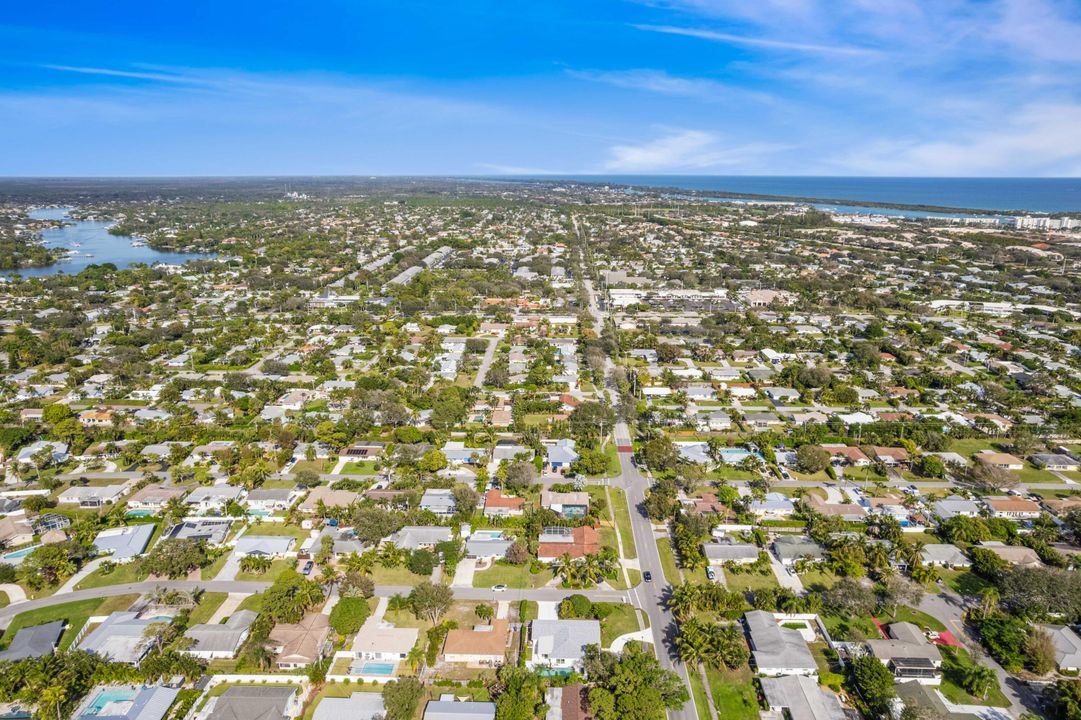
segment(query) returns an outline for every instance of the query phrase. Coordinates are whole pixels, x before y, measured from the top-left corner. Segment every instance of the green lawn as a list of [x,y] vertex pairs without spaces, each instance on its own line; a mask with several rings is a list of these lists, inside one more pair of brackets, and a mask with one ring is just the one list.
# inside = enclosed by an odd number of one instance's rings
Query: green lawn
[[412,587],[428,579],[428,576],[416,575],[404,567],[388,568],[377,565],[373,568],[372,577],[376,585],[408,586]]
[[205,581],[214,579],[222,569],[228,560],[231,553],[226,551],[208,565],[200,569],[200,578]]
[[301,460],[295,464],[291,471],[294,474],[301,472],[303,470],[310,470],[320,474],[325,473],[329,473],[337,462],[330,460],[314,460],[316,461]]
[[229,594],[218,592],[204,592],[197,606],[191,611],[189,619],[189,624],[193,625],[206,623],[213,615],[226,599]]
[[70,646],[91,615],[104,614],[126,609],[138,598],[138,594],[111,597],[105,600],[94,598],[41,608],[21,613],[13,617],[0,642],[0,647],[6,648],[18,631],[27,627],[31,627],[58,620],[67,620],[67,625],[59,645],[60,650],[66,649]]
[[264,574],[238,572],[235,579],[241,582],[272,582],[286,570],[296,566],[296,560],[289,558],[279,558],[273,560],[269,569]]
[[116,566],[111,572],[105,573],[102,568],[98,568],[76,585],[76,590],[92,589],[105,586],[141,582],[147,578],[148,574],[140,570],[140,564],[137,560]]
[[610,494],[611,500],[610,509],[615,519],[623,545],[624,557],[630,559],[634,559],[638,557],[631,527],[631,520],[625,492],[622,488],[610,488]]
[[10,603],[10,599],[6,592],[0,591],[0,608],[6,607]]
[[882,638],[881,634],[869,616],[848,616],[828,615],[824,614],[820,616],[824,624],[834,641],[842,640],[857,641]]
[[723,720],[759,720],[759,706],[750,668],[745,666],[736,670],[718,670],[707,668],[706,673],[718,717]]
[[611,611],[609,615],[600,621],[601,629],[601,643],[603,648],[608,648],[616,638],[627,633],[636,632],[640,629],[637,616],[637,610],[631,605],[619,603],[594,603],[595,606],[600,605]]
[[257,613],[261,611],[263,603],[263,593],[254,593],[244,598],[238,606],[236,611],[245,610],[250,610]]
[[680,584],[680,576],[674,555],[672,551],[670,540],[667,538],[661,538],[656,541],[662,567],[665,578],[669,584],[674,586]]
[[990,582],[968,570],[944,570],[940,570],[940,576],[945,584],[960,595],[967,596],[979,596],[985,588],[992,586]]
[[901,606],[897,609],[895,617],[888,612],[883,613],[877,618],[882,622],[886,624],[896,622],[910,622],[925,630],[931,630],[937,632],[944,632],[947,628],[942,622],[926,613],[906,606]]
[[697,668],[688,666],[688,672],[690,680],[692,699],[696,709],[696,713],[699,720],[711,720],[707,698],[704,685],[698,672]]
[[[270,536],[279,537],[290,536],[298,539],[298,544],[309,537],[309,531],[303,529],[286,523],[260,522],[251,524],[243,536]],[[295,545],[293,549],[297,549]]]
[[473,587],[478,588],[489,588],[495,585],[502,584],[512,589],[534,589],[543,587],[554,578],[554,572],[546,567],[542,572],[535,574],[530,573],[528,565],[515,566],[498,560],[490,569],[477,572],[474,576]]
[[749,573],[737,573],[725,572],[726,583],[729,590],[745,592],[758,590],[766,588],[773,588],[775,589],[780,587],[775,576],[771,570],[765,574]]
[[838,577],[828,570],[821,568],[815,568],[799,574],[799,578],[806,589],[815,592],[821,592],[833,586],[837,581]]
[[361,462],[349,462],[344,465],[341,470],[341,474],[370,475],[376,474],[377,470],[375,461],[363,461]]
[[1010,704],[996,681],[986,698],[980,698],[969,694],[960,684],[960,678],[964,673],[966,669],[974,664],[967,651],[961,648],[942,647],[943,665],[943,678],[939,689],[943,696],[952,702],[958,704],[971,704],[1000,707],[1008,707]]

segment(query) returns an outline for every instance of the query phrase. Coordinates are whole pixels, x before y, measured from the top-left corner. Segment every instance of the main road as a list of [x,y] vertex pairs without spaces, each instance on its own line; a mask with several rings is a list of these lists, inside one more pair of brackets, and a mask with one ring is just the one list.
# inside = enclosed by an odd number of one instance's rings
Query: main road
[[[651,574],[653,582],[644,582],[631,591],[636,603],[648,616],[658,658],[662,666],[678,673],[690,695],[691,689],[688,668],[679,658],[674,645],[677,628],[674,616],[668,609],[666,601],[670,588],[665,578],[653,526],[644,509],[644,502],[649,483],[635,465],[632,458],[632,440],[629,427],[624,421],[615,425],[613,433],[618,452],[621,474],[613,483],[625,490],[630,511],[633,540],[637,549],[640,569]],[[599,306],[592,280],[583,272],[583,284],[598,335],[603,331],[606,318]],[[698,715],[692,698],[681,709],[668,712],[670,720],[697,720]],[[603,391],[614,408],[618,406],[618,392],[607,381]],[[614,364],[610,357],[605,358],[605,376],[610,380]],[[576,218],[572,216],[575,232],[581,237]]]

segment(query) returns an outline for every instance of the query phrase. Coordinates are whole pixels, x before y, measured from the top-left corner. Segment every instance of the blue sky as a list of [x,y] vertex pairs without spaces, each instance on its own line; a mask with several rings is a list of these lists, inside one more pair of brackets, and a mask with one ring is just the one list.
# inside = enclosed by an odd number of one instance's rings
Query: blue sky
[[967,176],[1081,176],[1081,0],[534,0],[374,1],[148,2],[51,0],[12,5],[0,22],[0,175],[489,174],[773,174]]

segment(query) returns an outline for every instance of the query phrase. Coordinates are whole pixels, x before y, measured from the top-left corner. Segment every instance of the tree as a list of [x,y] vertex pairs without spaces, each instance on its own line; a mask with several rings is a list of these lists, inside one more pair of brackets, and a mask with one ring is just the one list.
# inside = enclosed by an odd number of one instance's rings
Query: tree
[[427,580],[415,586],[408,597],[410,605],[415,616],[419,619],[427,619],[434,623],[449,610],[453,602],[453,592],[450,588],[440,585],[435,585]]
[[479,619],[490,622],[496,614],[491,605],[485,604],[479,604],[475,609],[475,613]]
[[583,474],[593,476],[601,475],[605,473],[608,467],[608,457],[603,451],[583,448],[578,458],[572,465],[572,471]]
[[568,417],[568,422],[572,432],[579,441],[587,445],[592,445],[608,434],[611,430],[615,422],[615,413],[611,407],[605,403],[594,401],[585,401],[580,403]]
[[681,679],[673,672],[662,668],[652,651],[645,650],[638,643],[629,643],[619,655],[603,651],[594,645],[587,646],[583,663],[587,674],[596,686],[590,693],[591,710],[597,720],[663,720],[667,710],[681,708],[689,698],[689,694]]
[[924,454],[918,459],[915,469],[918,474],[924,477],[937,478],[945,477],[946,467],[944,461],[938,456]]
[[881,661],[872,656],[863,656],[854,660],[851,664],[852,676],[855,684],[864,700],[873,711],[879,714],[884,714],[888,711],[890,702],[895,695],[894,678],[892,674]]
[[820,446],[807,443],[799,447],[796,452],[797,458],[797,463],[801,471],[805,473],[812,474],[820,472],[824,470],[829,466],[830,460],[830,456],[829,452]]
[[982,547],[970,548],[969,554],[972,561],[972,567],[975,572],[985,578],[992,579],[1009,566],[1008,562],[1000,557],[990,549]]
[[424,687],[420,681],[414,678],[402,678],[386,684],[383,691],[383,698],[385,710],[385,720],[411,720],[414,715],[419,704],[425,693]]
[[419,549],[412,552],[407,563],[407,567],[413,574],[425,576],[430,576],[435,568],[436,562],[435,556],[431,551],[424,549]]
[[522,565],[530,561],[532,557],[528,549],[528,545],[523,540],[517,540],[508,547],[505,556],[505,560],[509,563],[516,565]]
[[241,558],[239,565],[241,571],[246,573],[262,575],[266,573],[272,566],[271,558],[264,556],[249,555]]
[[369,615],[369,608],[367,600],[361,597],[341,597],[332,609],[329,618],[330,624],[338,634],[344,636],[357,632]]
[[1025,650],[1027,657],[1027,664],[1030,670],[1038,675],[1045,675],[1056,669],[1056,649],[1053,639],[1049,633],[1041,628],[1035,626],[1028,629],[1025,642]]
[[826,610],[836,615],[865,615],[875,608],[877,600],[873,590],[868,584],[854,577],[843,577],[824,593],[823,602]]
[[967,667],[961,675],[961,683],[963,688],[972,695],[986,700],[987,693],[997,684],[997,678],[993,669],[984,665],[973,664]]
[[510,463],[506,467],[504,485],[504,489],[516,492],[522,492],[535,482],[537,475],[536,467],[531,463],[523,461]]
[[290,568],[284,571],[264,593],[262,612],[272,620],[279,623],[296,623],[300,621],[307,610],[323,601],[323,592],[318,583],[307,579],[294,569]]
[[1045,689],[1046,706],[1049,712],[1049,717],[1053,720],[1078,720],[1081,716],[1081,680],[1073,679],[1060,679]]
[[45,407],[42,412],[42,419],[48,425],[54,427],[64,421],[72,418],[74,414],[70,407],[67,405],[56,403]]
[[433,449],[424,453],[417,465],[418,469],[424,472],[433,474],[448,467],[448,461],[445,454],[441,450]]
[[916,583],[899,576],[891,576],[883,580],[878,587],[878,593],[881,606],[890,609],[892,617],[896,618],[897,609],[901,604],[914,607],[918,606],[925,593],[924,589]]
[[670,478],[663,478],[655,482],[643,504],[646,513],[653,521],[665,521],[673,517],[679,508],[679,503],[677,498],[678,492],[675,484]]
[[473,489],[465,485],[456,485],[452,490],[452,495],[455,502],[456,514],[465,519],[470,518],[475,513],[479,499],[478,493]]
[[206,564],[208,558],[204,544],[191,539],[168,539],[157,543],[141,561],[141,569],[148,574],[173,578],[179,578],[184,577],[194,570]]
[[642,445],[640,452],[640,458],[643,465],[656,472],[662,472],[673,469],[678,462],[679,454],[671,439],[666,436],[662,436],[648,441]]

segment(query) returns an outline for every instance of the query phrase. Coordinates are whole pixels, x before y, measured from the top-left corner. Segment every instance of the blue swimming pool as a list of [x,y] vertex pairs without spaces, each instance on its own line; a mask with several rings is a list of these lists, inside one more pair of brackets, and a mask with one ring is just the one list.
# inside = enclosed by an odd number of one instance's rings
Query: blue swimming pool
[[149,510],[131,510],[126,512],[126,515],[130,517],[140,517],[140,518],[153,516],[153,512]]
[[99,693],[87,707],[82,717],[91,717],[102,714],[102,712],[109,704],[114,703],[130,702],[136,696],[136,691],[131,688],[122,688],[118,689],[107,689]]
[[490,540],[501,540],[503,537],[503,531],[499,530],[479,530],[472,534],[474,538]]
[[28,555],[41,546],[42,545],[34,545],[32,546],[13,551],[0,555],[0,560],[9,564],[16,565],[20,564]]
[[357,674],[375,676],[388,676],[393,675],[397,664],[393,663],[366,661],[359,666],[354,668]]

